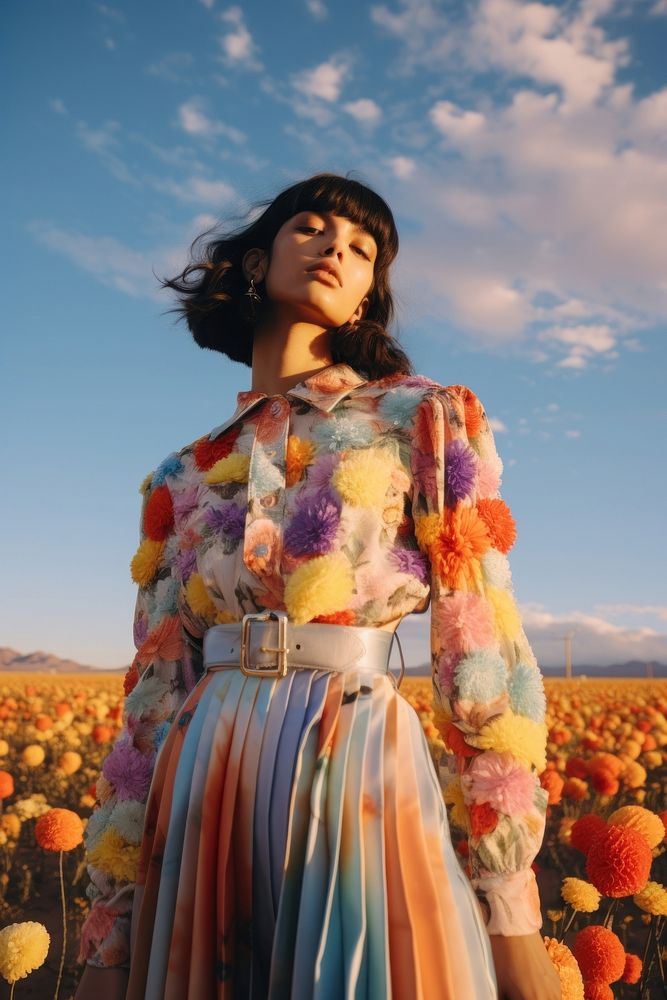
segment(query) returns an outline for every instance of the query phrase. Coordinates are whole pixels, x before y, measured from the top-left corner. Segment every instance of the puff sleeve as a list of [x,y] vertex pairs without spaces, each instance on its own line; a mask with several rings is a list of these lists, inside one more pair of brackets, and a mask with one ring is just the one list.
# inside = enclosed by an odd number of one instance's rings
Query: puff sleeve
[[502,466],[483,406],[470,388],[457,385],[428,392],[417,411],[413,449],[415,486],[413,513],[417,543],[429,559],[431,583],[431,662],[436,723],[448,752],[440,772],[445,800],[454,804],[453,817],[468,833],[471,882],[478,896],[488,904],[490,934],[519,935],[532,933],[541,927],[540,904],[532,864],[543,840],[547,797],[538,779],[546,763],[545,695],[542,675],[526,637],[514,599],[508,553],[516,538],[515,522],[499,491]]
[[184,676],[193,663],[178,610],[179,581],[174,570],[177,547],[171,493],[164,480],[155,485],[155,476],[147,476],[141,488],[143,495],[140,526],[140,545],[131,562],[132,577],[138,585],[135,608],[133,634],[136,654],[124,680],[123,726],[104,762],[96,786],[97,804],[84,833],[85,860],[89,881],[86,892],[92,906],[81,930],[79,961],[98,967],[129,967],[131,913],[146,803],[157,754],[170,725],[187,694]]

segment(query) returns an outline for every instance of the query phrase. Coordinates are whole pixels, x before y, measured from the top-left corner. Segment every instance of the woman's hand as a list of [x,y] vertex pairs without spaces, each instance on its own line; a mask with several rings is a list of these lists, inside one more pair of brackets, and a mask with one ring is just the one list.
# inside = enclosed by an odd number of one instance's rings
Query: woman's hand
[[90,965],[86,965],[76,991],[74,1000],[125,1000],[129,976],[129,971],[120,967],[98,968]]
[[500,1000],[561,1000],[560,978],[548,954],[542,938],[538,931],[533,934],[516,936],[489,935],[490,939],[496,972]]

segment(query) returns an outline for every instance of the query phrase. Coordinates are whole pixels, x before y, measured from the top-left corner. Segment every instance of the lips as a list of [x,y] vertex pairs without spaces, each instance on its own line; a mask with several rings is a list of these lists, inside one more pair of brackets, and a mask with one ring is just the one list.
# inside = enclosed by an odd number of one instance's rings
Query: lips
[[321,271],[329,275],[340,285],[342,284],[339,274],[335,268],[327,263],[323,262],[319,262],[316,264],[312,265],[305,270],[309,273]]

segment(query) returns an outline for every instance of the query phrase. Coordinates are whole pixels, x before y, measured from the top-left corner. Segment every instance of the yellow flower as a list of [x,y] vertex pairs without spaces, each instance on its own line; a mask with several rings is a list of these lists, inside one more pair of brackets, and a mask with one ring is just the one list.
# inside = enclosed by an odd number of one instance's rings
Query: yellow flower
[[572,877],[568,877],[563,880],[561,891],[561,897],[575,909],[580,912],[589,913],[595,912],[599,907],[601,895],[597,889],[591,884],[583,880]]
[[112,875],[115,879],[130,882],[135,881],[140,849],[140,845],[134,845],[127,842],[115,828],[109,827],[89,851],[88,856],[89,861],[92,866]]
[[243,483],[248,481],[248,477],[250,456],[238,453],[233,453],[218,460],[206,473],[203,480],[209,484],[214,484],[232,481]]
[[644,767],[635,761],[631,760],[627,763],[622,773],[621,778],[626,787],[633,789],[641,788],[645,784],[647,777],[647,773]]
[[231,612],[226,610],[218,610],[215,619],[216,624],[223,624],[234,623],[238,621],[238,617]]
[[382,449],[366,449],[352,452],[340,461],[333,474],[333,484],[344,500],[355,506],[376,507],[383,507],[387,491],[390,485],[392,472],[395,463],[389,453]]
[[0,817],[0,827],[7,835],[11,839],[18,840],[21,828],[21,820],[14,812],[8,812],[1,816]]
[[28,975],[43,964],[47,956],[50,943],[50,936],[43,924],[32,921],[11,924],[0,930],[0,973],[8,983],[12,984]]
[[660,844],[666,834],[662,821],[659,816],[647,809],[640,806],[624,806],[614,811],[608,818],[608,824],[621,825],[637,830],[646,840],[651,849]]
[[521,627],[521,622],[519,614],[512,596],[508,591],[493,587],[486,587],[485,594],[492,607],[494,616],[494,623],[496,634],[499,638],[506,636],[510,639],[514,639],[518,634]]
[[73,774],[82,766],[82,759],[80,754],[74,751],[66,751],[59,757],[58,765],[63,772],[68,776]]
[[146,538],[140,544],[131,561],[130,568],[132,580],[140,586],[148,586],[157,574],[165,546],[165,542]]
[[443,795],[445,803],[452,806],[450,817],[453,823],[464,830],[468,829],[467,811],[466,811],[461,783],[459,778],[454,778],[444,788]]
[[187,603],[194,614],[202,617],[206,619],[215,617],[218,611],[211,599],[202,577],[199,573],[193,572],[188,579],[185,589],[185,595]]
[[544,941],[548,955],[559,976],[561,993],[561,1000],[584,1000],[584,987],[582,975],[575,957],[567,946],[553,938],[545,937]]
[[154,473],[151,472],[146,475],[141,483],[139,488],[139,492],[143,495],[147,493],[151,486]]
[[286,465],[286,485],[291,486],[298,482],[301,477],[306,466],[312,463],[315,452],[315,446],[313,441],[306,439],[301,439],[295,435],[290,435],[287,442]]
[[422,551],[426,551],[432,546],[439,536],[441,523],[441,517],[437,514],[427,514],[429,515],[417,516],[414,521],[415,527],[415,536],[419,546]]
[[338,552],[313,558],[302,564],[287,578],[284,594],[284,601],[290,617],[295,624],[303,624],[320,615],[330,614],[347,609],[353,592],[354,578],[349,561],[342,553]]
[[23,749],[22,756],[23,762],[30,767],[36,767],[42,764],[45,758],[45,753],[44,748],[36,744],[30,744]]
[[652,881],[648,881],[640,893],[633,896],[633,900],[638,907],[648,913],[658,916],[667,916],[667,891],[664,886],[659,883]]
[[6,756],[9,752],[9,745],[7,741],[3,739],[0,739],[0,756]]
[[468,742],[477,748],[484,750],[489,749],[501,753],[507,751],[520,761],[536,767],[539,773],[546,768],[546,753],[545,749],[547,730],[546,723],[537,723],[521,715],[516,715],[508,708],[504,714],[492,719],[482,727],[477,736],[468,736]]

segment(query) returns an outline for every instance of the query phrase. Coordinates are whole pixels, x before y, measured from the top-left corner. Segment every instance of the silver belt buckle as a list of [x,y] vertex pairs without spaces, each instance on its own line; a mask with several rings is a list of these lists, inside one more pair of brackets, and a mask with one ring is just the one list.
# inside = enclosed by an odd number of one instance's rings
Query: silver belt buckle
[[[245,614],[242,619],[240,661],[240,669],[246,676],[283,677],[287,675],[287,654],[290,650],[287,646],[287,628],[288,616],[286,612],[273,610],[268,610],[262,612]],[[278,636],[279,646],[275,648],[260,646],[260,652],[275,652],[277,656],[277,665],[267,667],[251,666],[248,660],[249,650],[250,628],[252,621],[267,621],[273,619],[278,622]]]

